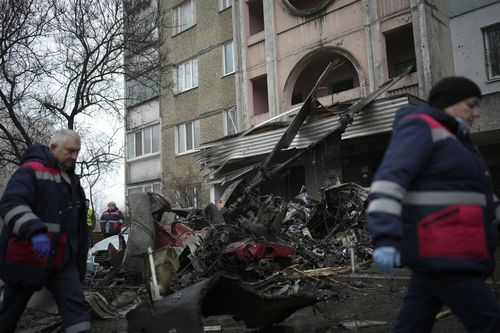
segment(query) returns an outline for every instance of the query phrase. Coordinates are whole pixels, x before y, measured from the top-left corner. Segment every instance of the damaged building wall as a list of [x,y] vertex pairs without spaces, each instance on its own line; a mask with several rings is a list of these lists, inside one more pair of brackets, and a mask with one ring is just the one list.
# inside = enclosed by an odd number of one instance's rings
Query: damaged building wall
[[[480,117],[474,122],[472,138],[478,144],[490,170],[497,195],[500,195],[500,161],[498,155],[500,148],[500,99],[500,76],[494,76],[490,66],[492,61],[500,64],[500,59],[496,58],[487,51],[487,47],[494,47],[487,44],[489,31],[500,31],[500,1],[481,0],[472,2],[455,0],[449,2],[450,25],[456,74],[470,78],[478,84],[483,94],[480,111]],[[500,49],[500,40],[496,38],[496,49]]]
[[412,20],[414,28],[414,33],[417,67],[417,71],[419,78],[419,86],[420,96],[425,98],[433,85],[442,78],[454,74],[453,59],[453,55],[450,32],[448,9],[448,1],[434,1],[430,2],[425,0],[410,0],[412,11]]

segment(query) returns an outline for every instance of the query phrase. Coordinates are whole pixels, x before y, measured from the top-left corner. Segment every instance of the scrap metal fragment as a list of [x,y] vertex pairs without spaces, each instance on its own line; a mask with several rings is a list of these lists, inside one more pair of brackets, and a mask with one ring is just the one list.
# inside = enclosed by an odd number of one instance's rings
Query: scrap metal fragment
[[348,330],[355,330],[359,328],[363,328],[377,326],[384,326],[388,324],[386,321],[365,320],[364,320],[356,320],[352,321],[346,321],[339,324],[344,328]]
[[282,321],[299,309],[315,303],[315,298],[307,296],[268,297],[258,293],[242,285],[239,280],[221,275],[218,275],[190,286],[151,304],[146,303],[127,314],[129,333],[167,332],[173,328],[179,333],[186,332],[190,333],[203,332],[203,326],[201,316],[224,315],[232,315],[235,320],[244,322],[247,327],[252,328],[266,327]]

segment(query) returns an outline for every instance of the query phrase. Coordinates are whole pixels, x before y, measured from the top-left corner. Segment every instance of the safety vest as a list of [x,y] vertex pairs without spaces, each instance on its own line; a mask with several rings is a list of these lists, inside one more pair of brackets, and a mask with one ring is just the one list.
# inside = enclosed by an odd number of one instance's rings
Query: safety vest
[[87,224],[88,228],[92,228],[94,223],[94,212],[91,207],[87,208]]

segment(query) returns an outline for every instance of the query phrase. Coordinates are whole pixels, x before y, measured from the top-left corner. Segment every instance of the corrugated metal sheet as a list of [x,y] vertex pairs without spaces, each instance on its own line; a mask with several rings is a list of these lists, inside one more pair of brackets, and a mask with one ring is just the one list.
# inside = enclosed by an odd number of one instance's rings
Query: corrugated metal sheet
[[[271,152],[274,147],[287,128],[281,128],[270,131],[248,136],[242,136],[209,144],[210,145],[200,147],[201,151],[197,154],[196,159],[199,164],[205,169],[213,170],[221,166],[238,160]],[[354,116],[353,124],[347,128],[346,132],[342,135],[342,139],[348,139],[380,133],[387,132],[391,130],[394,114],[400,107],[411,103],[409,95],[395,97],[377,100],[358,114]],[[317,141],[338,126],[339,116],[334,116],[315,122],[307,123],[301,128],[291,144],[289,149],[302,149]]]

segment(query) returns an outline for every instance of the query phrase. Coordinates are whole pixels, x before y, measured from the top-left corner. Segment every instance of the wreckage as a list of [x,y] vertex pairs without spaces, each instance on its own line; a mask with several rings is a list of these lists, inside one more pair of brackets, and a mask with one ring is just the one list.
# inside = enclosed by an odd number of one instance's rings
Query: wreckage
[[[370,240],[365,228],[364,204],[368,194],[368,189],[354,183],[334,184],[321,189],[321,199],[312,199],[304,187],[292,199],[274,194],[259,193],[259,186],[276,176],[323,142],[337,142],[358,113],[410,71],[411,67],[398,77],[388,81],[368,96],[348,106],[339,106],[338,125],[323,132],[319,138],[296,153],[286,152],[304,122],[318,106],[315,93],[328,74],[339,63],[330,63],[301,107],[270,153],[262,162],[227,175],[224,182],[233,182],[226,188],[217,205],[209,204],[205,208],[175,209],[159,194],[151,193],[135,194],[129,197],[130,225],[127,247],[120,251],[122,262],[108,258],[109,269],[95,273],[105,277],[92,279],[102,284],[110,283],[110,277],[141,274],[150,297],[134,310],[128,312],[129,332],[156,332],[159,324],[166,331],[173,328],[178,332],[201,332],[203,327],[201,317],[221,314],[232,315],[235,320],[242,320],[247,327],[267,327],[282,321],[296,310],[322,299],[334,297],[336,291],[316,278],[354,271],[369,264],[371,256]],[[200,153],[200,161],[213,155],[210,147]],[[213,177],[226,163],[222,162],[211,171],[208,177]]]

